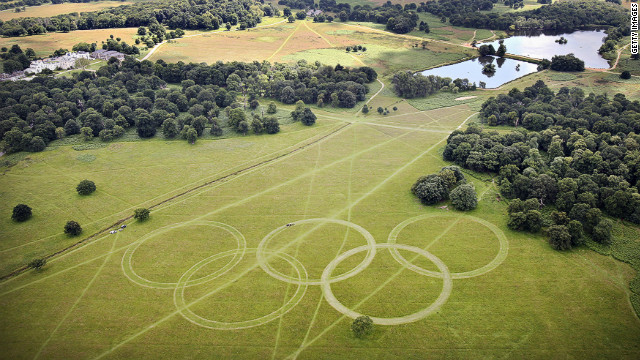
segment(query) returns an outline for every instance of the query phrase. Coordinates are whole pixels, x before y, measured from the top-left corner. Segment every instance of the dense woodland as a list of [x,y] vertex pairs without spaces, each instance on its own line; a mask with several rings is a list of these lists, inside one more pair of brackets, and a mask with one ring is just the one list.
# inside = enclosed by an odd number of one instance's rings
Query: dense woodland
[[[573,219],[584,224],[584,231],[597,241],[605,243],[609,241],[611,224],[606,221],[598,226],[602,219],[601,213],[640,224],[640,134],[640,102],[627,100],[623,94],[616,94],[612,99],[605,95],[586,94],[579,88],[562,88],[555,94],[541,81],[521,91],[514,88],[507,94],[488,99],[482,106],[481,119],[490,125],[517,126],[518,130],[503,135],[474,125],[464,131],[456,130],[449,137],[443,155],[444,159],[474,171],[499,173],[497,179],[502,195],[510,199],[528,200],[528,206],[516,201],[510,212],[510,226],[515,229],[537,231],[543,226],[557,226],[551,239],[554,247],[561,249],[571,248],[572,243],[567,241],[565,229]],[[539,212],[540,207],[554,205],[558,213],[545,223]]]
[[[108,28],[115,28],[149,26],[151,31],[159,37],[163,36],[165,32],[164,27],[172,29],[217,29],[222,25],[228,23],[232,25],[240,24],[246,28],[255,27],[264,15],[273,13],[272,7],[252,0],[198,0],[194,2],[183,0],[159,0],[151,2],[144,2],[91,12],[66,14],[47,18],[23,18],[15,19],[4,22],[0,21],[0,35],[9,36],[34,35],[54,31],[66,31]],[[155,31],[154,27],[158,27],[162,30]]]
[[81,3],[96,2],[101,0],[20,0],[16,1],[12,0],[0,0],[0,10],[15,8],[21,8],[27,6],[37,6],[49,3],[55,4],[59,4],[67,2],[74,3]]
[[[218,117],[224,108],[228,126],[241,133],[246,133],[252,120],[245,118],[245,106],[254,111],[259,107],[259,98],[267,97],[291,104],[302,101],[291,116],[310,126],[316,120],[303,103],[351,108],[364,99],[368,89],[366,85],[377,78],[376,72],[369,67],[351,68],[324,66],[318,63],[307,64],[304,60],[292,65],[263,63],[218,63],[211,65],[139,61],[128,57],[121,64],[114,59],[94,73],[83,71],[70,78],[56,78],[40,76],[31,81],[0,82],[0,142],[5,152],[42,151],[50,141],[69,135],[81,133],[86,137],[99,136],[105,140],[123,135],[127,128],[135,127],[140,137],[153,137],[159,129],[171,137],[181,133],[185,126],[191,126],[200,135],[209,124],[213,135],[221,135]],[[278,125],[259,119],[266,131]],[[167,83],[181,84],[178,88],[167,88]],[[267,110],[268,114],[276,112],[274,103]],[[163,128],[166,120],[170,120],[167,129]],[[177,129],[171,128],[172,121]]]

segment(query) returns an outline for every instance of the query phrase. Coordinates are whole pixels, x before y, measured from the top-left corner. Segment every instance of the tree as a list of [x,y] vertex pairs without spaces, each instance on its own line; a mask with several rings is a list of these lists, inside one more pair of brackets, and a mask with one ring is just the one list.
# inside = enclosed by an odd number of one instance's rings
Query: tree
[[80,58],[76,60],[75,65],[76,68],[81,68],[84,70],[90,63],[90,59]]
[[195,143],[197,140],[197,132],[195,128],[191,127],[189,127],[186,132],[185,135],[186,140],[191,144],[195,144]]
[[352,331],[357,338],[362,338],[370,334],[373,330],[373,321],[369,316],[363,315],[356,318],[352,323],[351,327]]
[[474,209],[477,205],[477,197],[475,189],[472,184],[463,184],[453,189],[449,195],[452,204],[454,208],[461,211],[465,211]]
[[147,32],[146,28],[142,26],[138,28],[137,33],[137,34],[141,36],[145,36]]
[[298,11],[296,14],[296,18],[299,20],[304,20],[306,17],[306,13],[303,11]]
[[222,135],[223,132],[222,129],[218,123],[216,119],[212,120],[212,125],[210,130],[210,134],[217,137]]
[[262,121],[258,118],[257,117],[253,119],[251,123],[251,128],[254,134],[261,134],[264,130],[264,125]]
[[624,71],[620,74],[620,78],[623,79],[630,79],[631,77],[631,76],[630,72],[625,70],[626,71]]
[[496,55],[496,51],[493,45],[481,45],[478,49],[480,56]]
[[32,216],[32,210],[28,205],[22,204],[18,204],[13,208],[12,219],[13,220],[18,222],[22,222],[27,220],[31,218]]
[[496,55],[500,57],[504,57],[505,53],[506,55],[506,50],[507,50],[503,40],[500,40],[500,44],[497,51],[496,51],[495,55]]
[[420,177],[412,187],[411,192],[420,199],[421,202],[426,205],[433,205],[448,198],[448,191],[445,183],[442,177],[434,174]]
[[291,23],[295,22],[295,19],[291,14],[288,18],[288,22]]
[[549,240],[549,244],[556,250],[568,250],[572,248],[571,240],[571,236],[569,232],[567,227],[563,225],[551,225],[548,230]]
[[362,113],[367,114],[369,112],[369,108],[368,105],[365,104],[362,109]]
[[134,219],[138,220],[139,221],[144,221],[148,219],[150,215],[150,211],[146,208],[139,208],[134,210]]
[[237,132],[243,135],[247,135],[247,134],[249,130],[249,126],[248,122],[243,120],[239,123],[236,129]]
[[43,267],[45,266],[46,262],[47,262],[45,258],[37,258],[39,259],[35,259],[29,262],[28,267],[33,269],[35,270],[39,270]]
[[80,129],[80,133],[84,141],[90,141],[93,137],[93,130],[89,127],[83,127]]
[[270,114],[275,114],[277,111],[277,107],[275,103],[276,102],[271,101],[268,106],[267,109],[267,113]]
[[584,243],[584,235],[583,226],[580,222],[575,220],[571,220],[568,224],[567,227],[568,231],[571,236],[571,245],[574,246],[578,246]]
[[381,114],[385,111],[384,110],[382,107],[378,107],[377,110],[378,113]]
[[136,125],[136,129],[139,137],[144,138],[148,138],[153,137],[156,133],[156,126],[155,121],[146,110],[140,109],[135,110]]
[[613,222],[608,219],[601,219],[595,227],[593,227],[592,237],[594,241],[603,244],[608,245],[611,243]]
[[65,133],[68,137],[70,135],[79,134],[80,132],[80,127],[75,120],[71,119],[65,123],[64,128]]
[[279,132],[280,130],[279,124],[276,118],[274,117],[266,117],[263,122],[264,128],[266,133],[269,134],[275,134]]
[[162,127],[163,136],[168,139],[176,137],[178,133],[176,123],[174,119],[172,118],[168,118],[170,119],[167,119],[163,122]]
[[79,223],[75,221],[69,221],[65,224],[64,229],[64,233],[71,236],[75,236],[79,235],[82,231],[82,229]]
[[84,179],[86,180],[82,180],[77,186],[76,189],[79,195],[88,195],[96,191],[96,186],[94,182],[89,180]]
[[317,118],[315,114],[312,112],[310,108],[306,107],[303,112],[301,118],[300,116],[300,120],[304,125],[309,126],[315,124]]

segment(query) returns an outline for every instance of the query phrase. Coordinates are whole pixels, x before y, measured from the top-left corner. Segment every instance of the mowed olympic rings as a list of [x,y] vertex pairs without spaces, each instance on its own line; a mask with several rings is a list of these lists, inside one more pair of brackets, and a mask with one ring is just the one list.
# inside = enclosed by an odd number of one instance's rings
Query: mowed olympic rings
[[[210,257],[201,261],[185,272],[180,279],[174,293],[174,302],[181,315],[191,322],[200,326],[211,329],[226,330],[232,330],[243,329],[262,325],[279,318],[295,307],[303,298],[307,288],[305,284],[298,285],[296,291],[291,298],[283,306],[269,314],[258,318],[244,321],[234,322],[226,322],[211,320],[197,315],[189,309],[184,298],[185,287],[189,282],[191,277],[200,269],[210,263],[221,258],[229,256],[234,256],[239,250],[231,250]],[[296,259],[285,253],[275,253],[270,254],[285,261],[292,266],[295,271],[298,278],[303,282],[307,277],[307,272],[303,265]],[[257,249],[245,249],[249,252],[257,252]]]
[[163,234],[172,230],[194,225],[209,226],[220,228],[231,234],[237,242],[237,248],[232,259],[223,267],[211,274],[191,280],[186,286],[192,286],[199,285],[214,279],[223,274],[235,266],[243,258],[246,247],[246,241],[244,237],[238,230],[233,227],[223,223],[211,221],[195,221],[176,226],[172,225],[161,228],[146,235],[137,241],[135,245],[127,249],[122,259],[122,268],[125,275],[133,282],[141,286],[157,289],[175,289],[178,283],[169,283],[153,281],[142,277],[137,274],[133,268],[132,263],[132,258],[136,250],[144,243],[154,237]]
[[[376,325],[399,325],[413,322],[423,319],[439,309],[447,300],[451,293],[454,279],[463,279],[482,275],[494,269],[504,261],[508,252],[508,242],[504,233],[492,223],[473,216],[453,214],[426,214],[407,219],[399,224],[390,232],[386,243],[376,244],[374,236],[361,226],[348,221],[325,218],[318,218],[301,220],[281,226],[268,233],[260,242],[257,248],[248,249],[243,235],[235,228],[227,224],[211,221],[197,221],[167,226],[151,232],[136,241],[125,253],[122,260],[122,268],[124,273],[133,283],[150,288],[174,290],[174,303],[178,311],[186,320],[205,328],[221,330],[233,330],[249,328],[265,324],[283,316],[294,308],[303,298],[309,285],[321,286],[323,294],[328,303],[340,313],[354,319],[362,315],[353,309],[349,309],[336,298],[332,291],[331,284],[356,276],[370,265],[378,249],[388,249],[394,259],[404,267],[419,274],[442,279],[443,287],[437,299],[430,306],[411,314],[400,317],[370,317]],[[216,289],[188,304],[185,299],[185,291],[187,287],[205,284],[225,274],[238,265],[247,253],[255,253],[257,262],[254,266],[260,266],[269,276],[284,282],[297,285],[296,291],[287,302],[278,309],[261,317],[243,321],[227,322],[209,319],[196,314],[189,308],[214,293]],[[485,226],[493,232],[499,241],[499,251],[495,258],[487,264],[477,269],[465,272],[451,273],[445,263],[435,255],[422,248],[397,243],[398,236],[407,226],[418,221],[436,217],[452,217],[458,219],[467,219]],[[176,282],[158,282],[143,278],[134,271],[132,264],[132,258],[135,252],[142,244],[156,236],[190,225],[210,226],[220,228],[231,234],[237,243],[237,248],[212,255],[200,261],[187,270]],[[365,238],[366,244],[341,253],[324,268],[320,279],[309,279],[306,268],[298,259],[284,252],[290,244],[274,250],[267,249],[272,239],[290,226],[309,223],[343,225],[355,230]],[[439,271],[431,271],[413,264],[401,255],[398,250],[409,251],[427,259],[436,265]],[[337,276],[331,276],[336,268],[347,259],[361,252],[367,252],[366,256],[356,267]],[[231,258],[225,265],[210,274],[192,279],[198,271],[209,264],[227,258]],[[294,276],[289,276],[275,270],[269,263],[270,258],[278,258],[289,264],[293,270]],[[231,285],[227,283],[219,286]]]
[[[417,247],[399,244],[382,243],[374,245],[377,248],[400,249],[416,253],[428,259],[436,265],[442,274],[443,282],[443,287],[441,292],[436,301],[426,308],[412,314],[401,317],[388,318],[374,317],[370,317],[374,324],[385,325],[397,325],[409,323],[421,320],[440,308],[446,301],[451,293],[453,282],[447,266],[439,258],[425,250]],[[339,312],[354,319],[363,315],[346,307],[336,298],[331,289],[331,285],[328,280],[332,272],[341,262],[357,253],[368,250],[369,246],[361,246],[343,253],[329,263],[322,274],[322,289],[327,302]]]
[[290,224],[297,225],[301,224],[316,223],[324,224],[329,223],[343,225],[353,229],[360,233],[365,239],[367,243],[367,254],[363,261],[354,268],[334,278],[330,278],[326,281],[333,282],[341,281],[356,275],[365,269],[372,262],[375,255],[375,242],[374,238],[369,232],[359,225],[347,221],[327,218],[315,218],[313,219],[301,220],[296,222],[284,225],[272,231],[264,237],[258,246],[258,250],[256,254],[257,259],[260,266],[263,270],[276,279],[293,284],[320,285],[324,282],[320,279],[312,279],[302,280],[290,277],[275,270],[269,263],[265,254],[270,241],[278,234],[291,226]]
[[[476,217],[465,215],[461,217],[456,215],[451,215],[450,217],[469,219],[483,225],[491,230],[495,234],[498,239],[500,247],[497,255],[492,261],[480,268],[471,271],[455,273],[450,274],[453,279],[464,279],[482,275],[496,268],[506,259],[508,252],[508,242],[504,233],[492,223]],[[400,263],[409,269],[423,275],[442,278],[444,274],[424,269],[407,261],[395,248],[389,248],[392,256]],[[442,217],[447,215],[433,214],[427,214],[418,216],[405,220],[394,228],[389,235],[388,239],[388,243],[392,244],[396,244],[398,234],[407,226],[418,221],[434,217]]]

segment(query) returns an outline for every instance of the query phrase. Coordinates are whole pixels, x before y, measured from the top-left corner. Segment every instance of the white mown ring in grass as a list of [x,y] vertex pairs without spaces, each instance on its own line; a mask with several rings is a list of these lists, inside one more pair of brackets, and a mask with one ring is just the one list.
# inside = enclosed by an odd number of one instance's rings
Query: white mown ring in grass
[[[208,319],[197,315],[189,309],[184,298],[185,289],[191,278],[198,270],[210,263],[221,258],[234,255],[241,250],[232,250],[214,255],[197,263],[182,275],[175,289],[174,296],[174,302],[178,310],[184,318],[193,323],[200,326],[211,329],[224,330],[236,330],[254,327],[262,325],[279,318],[284,315],[296,306],[302,299],[306,293],[307,285],[303,283],[307,277],[307,272],[303,265],[295,258],[285,253],[279,254],[280,253],[270,254],[284,260],[292,266],[296,272],[299,280],[303,284],[299,284],[293,296],[283,306],[271,313],[261,317],[245,321],[231,322],[225,322]],[[253,252],[257,252],[257,249],[246,249],[246,251]]]
[[[483,225],[488,228],[495,234],[498,239],[500,246],[498,253],[492,261],[485,265],[477,269],[465,272],[451,273],[452,279],[460,279],[469,278],[482,275],[496,268],[506,259],[508,252],[508,241],[505,234],[493,224],[485,220],[469,215],[464,215],[460,216],[456,215],[428,214],[414,217],[406,220],[396,226],[389,235],[388,239],[388,243],[392,244],[396,244],[398,234],[408,225],[421,220],[433,217],[459,217],[466,218]],[[410,263],[394,248],[388,248],[394,259],[411,270],[420,274],[433,277],[442,278],[444,274],[437,272],[428,270]]]
[[[328,282],[337,282],[347,279],[356,275],[365,269],[372,261],[375,255],[375,240],[372,234],[362,227],[358,225],[347,221],[327,218],[316,218],[303,220],[290,223],[295,225],[311,223],[330,223],[342,225],[352,228],[364,236],[367,243],[368,252],[364,260],[354,268],[338,276],[329,279]],[[305,284],[306,285],[323,285],[322,279],[307,279],[303,281],[281,273],[276,270],[268,263],[268,259],[264,255],[267,247],[270,241],[278,234],[289,227],[288,224],[286,224],[272,231],[264,237],[258,246],[256,254],[257,260],[261,268],[270,275],[278,280],[297,285]]]
[[[383,325],[397,325],[411,323],[423,319],[439,309],[447,300],[451,293],[453,282],[447,266],[439,258],[425,250],[417,247],[399,244],[384,243],[373,245],[377,248],[400,249],[419,254],[433,262],[439,268],[443,281],[443,287],[441,292],[437,299],[428,307],[415,313],[400,317],[387,318],[375,317],[370,317],[374,324]],[[322,288],[324,296],[328,303],[339,312],[353,319],[363,315],[343,305],[335,296],[332,291],[329,279],[333,270],[343,261],[349,257],[360,252],[370,250],[369,246],[364,245],[350,250],[340,255],[327,265],[322,274]]]
[[215,227],[223,229],[233,236],[237,242],[237,249],[233,250],[234,254],[233,258],[224,266],[213,273],[203,277],[191,280],[186,286],[195,286],[217,278],[231,269],[243,258],[246,248],[246,241],[244,237],[238,230],[231,226],[223,223],[211,221],[195,221],[174,225],[169,225],[149,233],[138,240],[134,246],[128,248],[122,259],[122,268],[126,277],[133,282],[141,286],[158,289],[174,289],[179,283],[170,283],[158,282],[146,279],[140,276],[133,270],[132,259],[135,252],[143,243],[152,238],[172,230],[188,226],[198,225]]

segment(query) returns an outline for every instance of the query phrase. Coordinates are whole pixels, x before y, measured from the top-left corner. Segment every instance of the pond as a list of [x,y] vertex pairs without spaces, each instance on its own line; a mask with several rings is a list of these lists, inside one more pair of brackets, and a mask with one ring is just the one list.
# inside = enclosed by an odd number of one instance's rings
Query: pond
[[[487,56],[449,65],[443,66],[431,69],[421,72],[424,76],[433,75],[443,77],[467,79],[471,82],[475,82],[478,87],[480,82],[486,82],[486,88],[496,88],[508,82],[537,71],[537,65],[530,63],[512,59]],[[483,73],[483,67],[487,64],[494,64],[496,69],[495,73]]]
[[[578,58],[585,62],[585,67],[592,68],[609,69],[608,61],[601,57],[598,50],[603,43],[603,39],[607,36],[604,31],[599,30],[595,31],[576,31],[572,33],[566,33],[554,35],[540,33],[525,35],[518,35],[503,39],[508,53],[516,55],[521,55],[540,59],[545,58],[550,60],[555,55],[564,55],[572,53]],[[492,44],[497,51],[499,45],[498,40],[482,44]],[[567,40],[565,44],[561,44],[557,42],[562,36]]]

